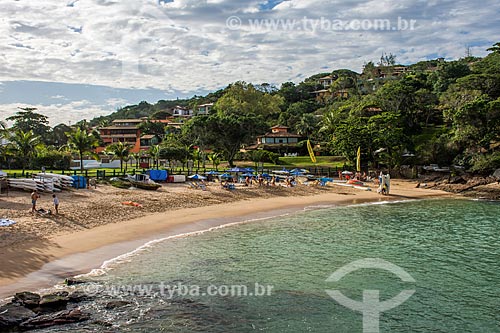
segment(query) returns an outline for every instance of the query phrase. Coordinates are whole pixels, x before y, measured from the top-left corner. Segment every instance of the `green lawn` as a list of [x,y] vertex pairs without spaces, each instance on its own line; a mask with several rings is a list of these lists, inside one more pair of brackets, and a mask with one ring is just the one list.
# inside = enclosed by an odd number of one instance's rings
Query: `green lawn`
[[[271,167],[301,168],[324,167],[339,168],[343,167],[346,162],[343,157],[333,156],[316,156],[317,164],[312,162],[309,156],[299,156],[297,157],[280,157],[281,164],[277,165],[270,163],[264,163],[264,168]],[[239,166],[249,166],[253,167],[254,163],[250,161],[235,161],[235,164]]]
[[[278,168],[285,167],[290,169],[295,168],[312,168],[316,167],[331,168],[342,168],[346,162],[343,157],[333,156],[317,156],[317,163],[313,163],[308,156],[300,156],[296,157],[280,157],[281,162],[279,166],[271,163],[265,163],[263,168]],[[107,176],[113,175],[113,170],[117,175],[120,173],[120,169],[99,168],[101,169],[88,169],[88,175],[92,177],[96,175],[97,171],[105,170]],[[255,163],[250,161],[235,161],[235,164],[242,167],[255,167]],[[16,174],[16,177],[21,177],[22,170],[18,169],[11,169],[13,170],[4,169],[2,170],[10,175]],[[217,169],[224,170],[228,168],[227,162],[222,162]],[[25,173],[30,175],[34,173],[38,173],[42,170],[26,170]],[[46,172],[61,174],[63,171],[47,169]],[[65,170],[64,174],[69,175],[67,174],[73,175],[75,171],[71,170]],[[131,172],[136,168],[129,165],[127,168],[127,172]],[[207,163],[206,168],[208,170],[215,169],[211,164]],[[80,170],[76,170],[76,174],[82,174],[85,175],[85,171],[80,173]],[[181,167],[175,167],[176,171],[181,169]],[[193,169],[196,169],[196,162]],[[138,170],[143,170],[139,168]]]

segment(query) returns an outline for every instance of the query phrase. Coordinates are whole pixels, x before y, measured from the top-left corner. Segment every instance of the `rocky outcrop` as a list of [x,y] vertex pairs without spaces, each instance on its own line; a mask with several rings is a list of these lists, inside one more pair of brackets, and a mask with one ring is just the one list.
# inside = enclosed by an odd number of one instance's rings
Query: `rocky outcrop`
[[493,177],[482,177],[462,175],[464,176],[452,177],[436,181],[436,182],[429,187],[453,193],[458,193],[470,197],[492,200],[500,200],[500,179]]
[[33,311],[19,304],[15,303],[10,303],[0,307],[0,332],[8,331],[19,326],[23,322],[32,318],[36,317],[36,313]]
[[22,293],[17,293],[15,294],[12,302],[18,304],[27,308],[32,309],[38,307],[40,302],[41,296],[37,294],[30,292],[20,292]]
[[61,325],[79,322],[89,319],[90,315],[81,311],[76,303],[89,297],[80,292],[75,292],[71,294],[65,291],[60,291],[45,295],[28,292],[22,292],[14,295],[11,302],[0,307],[0,332],[4,332],[44,328],[56,325]]
[[53,313],[37,316],[33,318],[27,320],[21,323],[19,327],[23,329],[36,329],[49,327],[57,325],[61,325],[75,323],[84,321],[89,319],[90,315],[81,311],[78,309],[72,309],[70,310],[65,310]]

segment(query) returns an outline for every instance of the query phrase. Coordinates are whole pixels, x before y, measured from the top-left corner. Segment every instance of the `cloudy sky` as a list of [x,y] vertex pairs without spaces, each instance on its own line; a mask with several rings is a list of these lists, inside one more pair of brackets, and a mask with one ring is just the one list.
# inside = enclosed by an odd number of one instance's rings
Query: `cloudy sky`
[[359,72],[365,62],[378,60],[383,52],[396,54],[398,62],[405,64],[436,57],[461,58],[468,46],[474,56],[485,56],[487,48],[500,40],[500,2],[496,0],[370,0],[85,0],[0,0],[0,120],[14,113],[18,107],[31,106],[48,115],[52,125],[62,122],[68,123],[109,113],[119,107],[145,100],[152,103],[158,100],[181,98],[216,90],[238,80],[256,83],[268,82],[277,84],[287,81],[298,82],[311,75],[346,67]]

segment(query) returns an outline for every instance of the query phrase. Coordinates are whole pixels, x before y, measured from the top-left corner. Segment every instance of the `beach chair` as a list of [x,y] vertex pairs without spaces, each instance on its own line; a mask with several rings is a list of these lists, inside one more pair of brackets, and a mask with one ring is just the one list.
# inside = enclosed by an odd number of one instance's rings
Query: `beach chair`
[[199,184],[198,186],[197,184],[193,182],[189,182],[188,185],[191,186],[189,187],[193,189],[197,189],[199,188]]

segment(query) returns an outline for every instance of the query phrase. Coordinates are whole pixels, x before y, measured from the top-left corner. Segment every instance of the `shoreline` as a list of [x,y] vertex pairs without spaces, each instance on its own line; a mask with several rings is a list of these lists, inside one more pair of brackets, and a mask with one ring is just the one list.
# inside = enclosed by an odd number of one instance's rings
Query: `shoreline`
[[255,198],[225,203],[155,213],[117,223],[111,223],[84,230],[53,236],[45,240],[38,240],[24,243],[22,248],[6,248],[3,255],[0,259],[2,271],[9,271],[12,277],[0,276],[0,300],[20,291],[49,288],[69,277],[88,273],[101,267],[106,262],[133,251],[152,241],[177,236],[204,231],[230,224],[268,218],[301,211],[309,207],[322,206],[338,206],[376,202],[446,197],[457,197],[446,192],[426,189],[417,189],[407,186],[394,186],[391,196],[381,196],[371,191],[355,192],[350,195],[332,192],[311,195],[288,197]]

